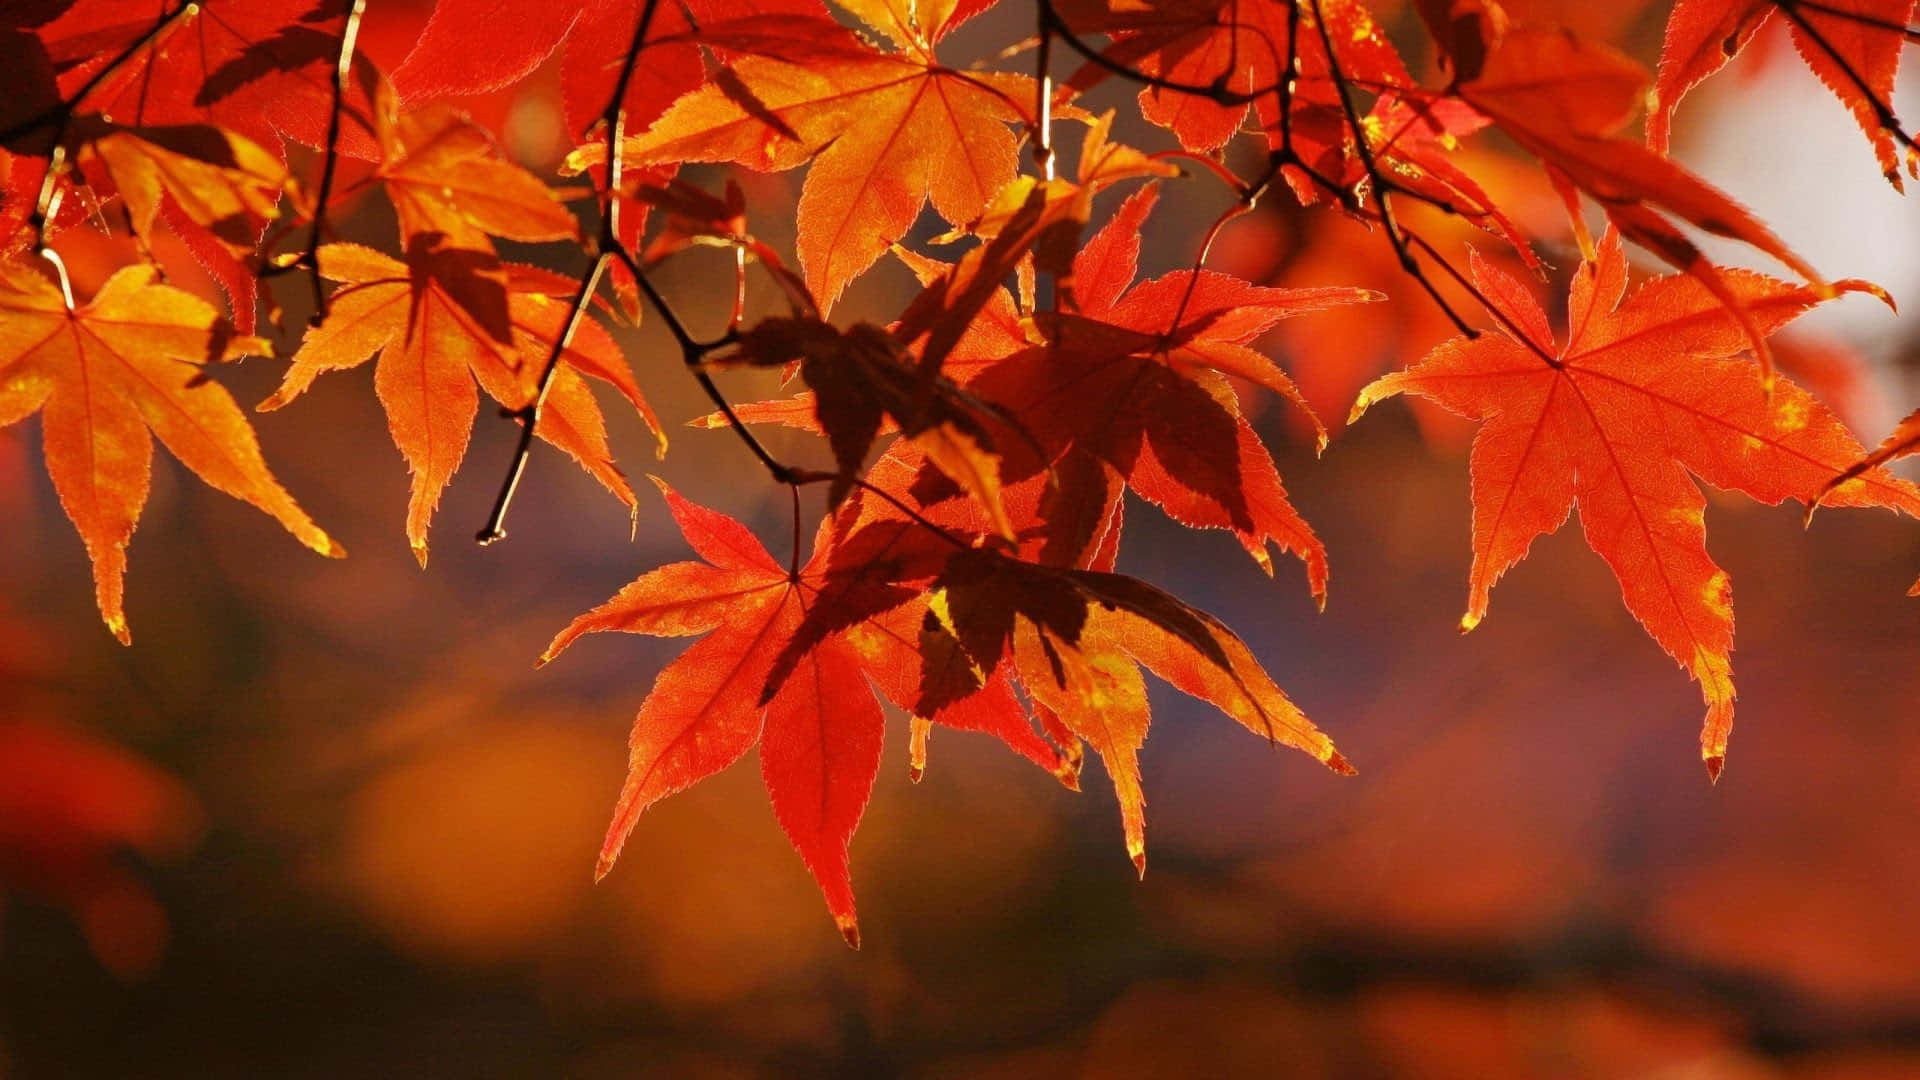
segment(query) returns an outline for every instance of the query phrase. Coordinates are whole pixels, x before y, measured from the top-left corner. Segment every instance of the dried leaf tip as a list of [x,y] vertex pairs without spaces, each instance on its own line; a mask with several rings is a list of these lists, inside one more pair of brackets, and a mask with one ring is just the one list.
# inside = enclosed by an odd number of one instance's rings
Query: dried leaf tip
[[927,743],[930,736],[932,720],[915,714],[910,721],[909,757],[908,772],[910,783],[919,784],[924,776],[927,758]]
[[1143,848],[1136,848],[1130,844],[1130,855],[1138,877],[1143,880],[1146,870],[1146,855]]
[[419,541],[409,544],[419,566],[422,570],[426,569],[428,562],[428,547],[425,541]]
[[[1069,790],[1077,793],[1081,791],[1078,766],[1073,762],[1062,756],[1056,764],[1053,773],[1062,785]],[[1916,585],[1916,589],[1920,589],[1920,585]]]
[[1358,422],[1372,404],[1379,400],[1374,394],[1374,387],[1377,383],[1366,386],[1359,393],[1350,409],[1346,424],[1350,426]]
[[610,872],[617,858],[617,854],[602,853],[597,860],[594,871],[593,880],[597,884],[603,880]]
[[1710,783],[1716,785],[1724,768],[1725,760],[1724,754],[1710,754],[1703,754],[1703,759]]
[[843,938],[850,948],[857,951],[861,946],[860,934],[856,919],[850,915],[835,915],[835,921]]
[[1323,760],[1326,767],[1337,774],[1344,776],[1353,776],[1358,774],[1358,770],[1340,753],[1336,750],[1329,749],[1328,756]]

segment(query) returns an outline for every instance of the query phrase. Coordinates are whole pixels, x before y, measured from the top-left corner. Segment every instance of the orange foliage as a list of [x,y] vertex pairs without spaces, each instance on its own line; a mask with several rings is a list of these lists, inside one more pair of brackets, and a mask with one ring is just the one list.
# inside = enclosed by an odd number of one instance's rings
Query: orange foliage
[[[1072,788],[1090,747],[1115,786],[1129,859],[1144,872],[1146,791],[1139,759],[1151,723],[1145,671],[1340,774],[1354,771],[1238,634],[1167,590],[1119,572],[1129,491],[1187,530],[1225,530],[1271,576],[1272,547],[1300,558],[1313,601],[1326,604],[1333,555],[1291,495],[1255,423],[1269,393],[1301,409],[1321,451],[1330,440],[1313,407],[1361,410],[1403,392],[1475,420],[1469,630],[1484,617],[1492,585],[1580,506],[1586,533],[1648,633],[1699,682],[1708,707],[1700,754],[1718,776],[1734,711],[1730,578],[1706,553],[1702,480],[1774,505],[1789,498],[1920,513],[1920,490],[1880,467],[1920,445],[1913,418],[1870,456],[1812,394],[1774,376],[1767,337],[1811,307],[1870,284],[1827,280],[1736,199],[1664,155],[1673,109],[1778,10],[1808,63],[1853,112],[1895,186],[1915,147],[1889,105],[1916,0],[1678,2],[1670,18],[1645,144],[1629,135],[1651,76],[1607,40],[1640,6],[1436,0],[1374,8],[1360,0],[1040,0],[1017,20],[988,0],[721,0],[396,3],[359,43],[364,5],[343,0],[44,0],[0,13],[0,426],[41,415],[46,473],[92,559],[100,617],[123,643],[125,550],[148,495],[153,433],[206,483],[265,510],[314,551],[343,554],[270,474],[251,425],[217,377],[226,361],[277,352],[253,331],[284,313],[262,282],[304,283],[316,309],[263,411],[312,402],[319,375],[363,366],[411,476],[404,535],[424,567],[431,523],[473,437],[483,391],[517,424],[518,447],[481,539],[496,541],[536,438],[562,450],[642,521],[590,377],[612,384],[666,451],[666,438],[608,321],[658,322],[680,363],[639,365],[653,389],[684,371],[710,427],[730,430],[791,507],[790,557],[775,557],[740,521],[661,488],[698,561],[657,566],[558,634],[542,662],[593,630],[702,637],[655,678],[632,729],[628,775],[598,860],[605,875],[645,809],[758,749],[767,796],[849,943],[858,942],[848,849],[879,774],[888,703],[906,712],[909,773],[922,776],[934,724],[991,734]],[[1160,198],[1188,178],[1225,193],[1189,264],[1143,280],[1142,253]],[[1524,275],[1551,277],[1563,228],[1485,147],[1501,138],[1542,166],[1578,251],[1562,345]],[[1205,264],[1236,219],[1289,196],[1305,223],[1285,259],[1256,251],[1244,277]],[[503,91],[543,100],[571,151],[557,171],[513,159]],[[1726,237],[1791,267],[1805,285],[1715,265],[1682,226]],[[836,305],[871,305],[890,250],[920,282],[902,304],[835,324]],[[1526,889],[1527,869],[1494,865],[1449,896],[1461,910]],[[791,465],[763,421],[823,437],[831,470]],[[806,393],[737,408],[725,385],[780,371]],[[698,301],[676,301],[674,274],[717,250],[731,262]],[[713,179],[714,166],[806,174],[789,208],[772,185]],[[1626,240],[1680,271],[1627,291]],[[351,213],[373,192],[399,235],[369,246]],[[504,244],[549,244],[577,277],[503,257]],[[1007,46],[966,67],[952,52],[968,23]],[[1118,120],[1088,103],[1114,81],[1138,90],[1138,108]],[[1417,78],[1400,51],[1418,22],[1439,79]],[[827,496],[811,557],[801,560],[805,488]],[[933,259],[917,228],[930,207],[955,255]],[[1312,376],[1297,381],[1258,345],[1270,332]],[[163,272],[226,292],[228,312],[161,279]],[[402,817],[399,787],[360,808],[371,821]],[[1595,246],[1579,206],[1584,193],[1611,225]],[[445,901],[416,881],[390,907]],[[1101,221],[1103,191],[1129,189]]]

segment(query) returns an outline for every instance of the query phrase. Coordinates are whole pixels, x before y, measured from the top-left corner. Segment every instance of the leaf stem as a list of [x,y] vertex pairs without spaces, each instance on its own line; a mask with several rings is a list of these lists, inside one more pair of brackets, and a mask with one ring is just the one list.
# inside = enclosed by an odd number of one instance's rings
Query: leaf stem
[[75,303],[69,275],[64,262],[49,247],[47,232],[61,202],[59,182],[71,162],[67,144],[72,132],[72,123],[80,104],[121,70],[132,59],[153,45],[177,25],[198,13],[199,3],[188,2],[161,18],[139,38],[91,76],[72,97],[51,110],[6,132],[1,140],[57,122],[56,132],[49,152],[48,164],[28,223],[34,232],[36,253],[49,262],[56,270],[67,310],[74,310]]
[[1046,18],[1046,7],[1038,8],[1039,40],[1036,56],[1035,160],[1043,182],[1051,182],[1055,177],[1056,170],[1052,142],[1052,100],[1053,86],[1050,68],[1054,33]]
[[341,35],[338,56],[333,74],[330,110],[320,176],[316,191],[311,232],[307,246],[298,261],[307,267],[314,300],[314,310],[308,321],[317,327],[325,318],[328,307],[317,258],[326,230],[327,207],[335,180],[344,106],[360,24],[365,12],[366,0],[352,0]]
[[513,414],[522,424],[517,445],[507,475],[497,496],[486,524],[476,535],[476,541],[483,546],[505,539],[504,520],[528,461],[537,423],[553,383],[552,376],[586,314],[589,301],[611,257],[609,253],[604,252],[596,256],[571,302],[567,321],[551,346],[535,396],[531,401]]
[[1477,332],[1441,295],[1414,258],[1391,209],[1390,196],[1393,189],[1383,178],[1368,142],[1366,130],[1349,95],[1348,89],[1323,12],[1322,0],[1311,0],[1317,32],[1327,56],[1328,71],[1345,119],[1354,136],[1355,151],[1373,190],[1382,227],[1404,272],[1415,280],[1463,334],[1474,336]]
[[[1550,367],[1557,369],[1564,367],[1563,362],[1526,334],[1469,279],[1442,257],[1430,243],[1416,233],[1408,231],[1407,237],[1419,246],[1495,319],[1509,335],[1524,345]],[[1478,337],[1478,331],[1471,331],[1467,336]]]

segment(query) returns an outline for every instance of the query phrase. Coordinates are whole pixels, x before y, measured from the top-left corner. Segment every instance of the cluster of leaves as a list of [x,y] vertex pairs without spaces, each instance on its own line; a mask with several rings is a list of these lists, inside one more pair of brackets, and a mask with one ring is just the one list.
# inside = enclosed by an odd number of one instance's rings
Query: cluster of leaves
[[[907,712],[916,775],[934,724],[987,733],[1076,789],[1085,748],[1099,755],[1118,795],[1128,853],[1144,871],[1144,799],[1136,756],[1149,729],[1143,667],[1267,739],[1303,750],[1337,773],[1352,769],[1230,630],[1162,589],[1115,572],[1128,490],[1189,528],[1227,530],[1269,575],[1274,547],[1301,560],[1314,599],[1326,602],[1328,554],[1290,498],[1242,399],[1268,391],[1308,409],[1288,374],[1254,344],[1284,320],[1383,298],[1367,288],[1257,285],[1201,266],[1215,235],[1270,194],[1362,222],[1461,335],[1362,391],[1353,411],[1405,392],[1482,422],[1473,453],[1474,554],[1465,630],[1481,621],[1492,584],[1580,505],[1584,530],[1648,632],[1699,682],[1708,708],[1700,752],[1717,776],[1733,716],[1731,585],[1705,552],[1702,480],[1756,497],[1920,511],[1920,491],[1880,465],[1920,444],[1920,415],[1870,458],[1821,401],[1773,373],[1766,337],[1816,304],[1871,284],[1826,281],[1740,204],[1663,155],[1673,107],[1779,11],[1806,60],[1858,118],[1889,181],[1920,159],[1887,105],[1915,0],[1678,0],[1643,143],[1625,135],[1650,76],[1611,45],[1511,18],[1494,0],[1424,0],[1416,6],[1442,79],[1423,84],[1361,0],[1035,0],[1031,37],[987,67],[949,67],[941,41],[995,0],[631,0],[441,0],[404,63],[382,73],[355,46],[366,0],[33,0],[0,14],[0,64],[22,90],[0,101],[0,426],[41,413],[47,471],[92,558],[101,615],[123,642],[125,549],[147,495],[153,434],[205,482],[260,507],[316,552],[343,554],[271,477],[243,411],[206,368],[275,348],[255,332],[274,276],[310,281],[316,312],[265,411],[289,405],[320,376],[377,358],[373,382],[413,481],[404,534],[424,566],[434,509],[464,455],[483,391],[521,425],[521,446],[481,540],[496,540],[535,436],[559,448],[632,507],[588,378],[605,383],[661,430],[606,322],[659,318],[716,410],[695,424],[729,429],[793,500],[793,555],[783,563],[738,522],[661,487],[696,560],[654,568],[560,633],[542,663],[590,631],[704,636],[658,676],[634,723],[630,770],[600,860],[604,874],[645,807],[731,764],[756,745],[773,807],[850,941],[858,941],[847,851],[879,766],[885,701]],[[1464,260],[1410,226],[1395,206],[1424,205],[1464,221],[1535,277],[1547,270],[1526,236],[1454,155],[1462,140],[1490,126],[1538,160],[1567,203],[1582,250],[1561,345],[1531,286],[1468,251]],[[586,208],[503,153],[494,135],[445,100],[508,86],[553,62]],[[150,254],[167,232],[226,290],[228,312],[167,283],[161,256],[144,257],[80,299],[60,254],[62,236],[88,225],[126,231]],[[1137,281],[1142,227],[1182,170],[1219,179],[1231,197],[1190,269]],[[699,244],[735,252],[733,317],[716,337],[697,337],[649,277],[657,264]],[[679,173],[694,162],[806,174],[798,202],[796,268],[756,237],[739,187],[710,191]],[[887,257],[905,262],[921,287],[888,325],[828,321],[847,285]],[[1154,153],[1123,144],[1080,96],[1116,78],[1139,86],[1139,113],[1171,142]],[[331,241],[328,215],[346,198],[377,187],[399,222],[391,250]],[[1680,226],[1730,237],[1776,258],[1798,281],[1714,266]],[[774,458],[752,431],[769,422],[823,436],[833,467],[801,469]],[[778,369],[805,388],[782,400],[735,404],[719,380],[740,367]],[[572,246],[578,278],[502,259],[496,241]],[[949,225],[950,262],[900,245],[928,206]],[[744,279],[755,266],[777,284],[785,311],[749,313]],[[1629,293],[1624,239],[1672,267]],[[827,496],[810,558],[800,560],[803,487]],[[1264,150],[1246,176],[1226,164],[1235,143]],[[1470,295],[1494,326],[1483,332],[1446,297]],[[1114,186],[1130,191],[1096,228],[1096,207]],[[1584,231],[1583,200],[1605,215],[1603,237]]]

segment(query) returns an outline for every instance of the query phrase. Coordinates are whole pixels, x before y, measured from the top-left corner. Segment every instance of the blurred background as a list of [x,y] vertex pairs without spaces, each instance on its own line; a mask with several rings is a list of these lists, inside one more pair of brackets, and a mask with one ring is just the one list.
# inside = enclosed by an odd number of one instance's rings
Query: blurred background
[[[535,455],[505,545],[474,547],[515,433],[487,412],[438,517],[431,569],[422,574],[400,534],[407,479],[363,369],[322,379],[299,405],[257,420],[277,475],[354,555],[326,562],[165,460],[131,553],[129,650],[99,625],[84,555],[41,470],[35,423],[0,430],[0,1077],[758,1075],[1893,1078],[1920,1074],[1920,602],[1902,595],[1920,569],[1920,523],[1830,510],[1803,532],[1797,511],[1715,496],[1708,542],[1737,587],[1741,713],[1725,778],[1710,789],[1697,759],[1698,692],[1626,613],[1607,568],[1566,528],[1502,582],[1485,626],[1458,636],[1470,551],[1466,426],[1395,402],[1339,430],[1356,387],[1449,336],[1444,320],[1394,271],[1384,239],[1331,216],[1274,206],[1228,230],[1211,264],[1287,285],[1360,284],[1392,291],[1391,306],[1289,323],[1269,342],[1337,431],[1323,458],[1281,408],[1258,416],[1293,495],[1332,553],[1331,603],[1318,615],[1292,563],[1269,582],[1226,535],[1180,531],[1143,505],[1130,510],[1121,566],[1224,618],[1362,770],[1342,780],[1159,685],[1145,753],[1151,873],[1136,882],[1098,766],[1077,796],[985,738],[940,729],[923,783],[907,782],[905,719],[895,715],[879,784],[852,852],[865,947],[847,950],[769,811],[752,759],[648,812],[605,884],[589,874],[624,767],[626,730],[655,672],[686,643],[625,636],[589,638],[537,675],[530,665],[554,632],[646,568],[687,555],[648,484],[633,539],[626,509],[546,447]],[[1851,119],[1774,34],[1680,107],[1677,153],[1754,208],[1826,274],[1877,279],[1902,301],[1920,301],[1920,210],[1889,190]],[[621,338],[674,443],[662,462],[638,419],[603,397],[623,465],[743,517],[776,549],[787,540],[786,505],[730,434],[678,427],[706,407],[657,326]],[[1854,298],[1802,323],[1782,359],[1874,441],[1920,399],[1920,323]],[[472,106],[523,162],[548,174],[565,149],[550,70]],[[1483,138],[1474,165],[1562,272],[1576,263],[1561,213],[1535,172]],[[1199,177],[1172,184],[1146,237],[1150,274],[1183,266],[1226,193]],[[1513,8],[1609,37],[1652,63],[1667,6],[1538,2]],[[695,254],[668,266],[663,285],[700,327],[726,318],[725,257]],[[798,175],[744,177],[754,230],[788,247]],[[373,4],[366,47],[391,68],[419,26],[419,5]],[[886,319],[912,281],[888,265],[862,279],[835,315]],[[1018,4],[956,34],[948,59],[990,51],[1027,31]],[[250,405],[276,386],[279,361],[251,360],[226,381]],[[74,237],[76,272],[97,282],[126,249]],[[369,202],[347,234],[390,244],[392,217]],[[776,432],[776,453],[800,459],[820,448]],[[775,392],[750,380],[729,384],[741,401]],[[1407,31],[1411,16],[1389,2],[1379,17]],[[1108,85],[1092,104],[1117,105],[1132,91]]]

